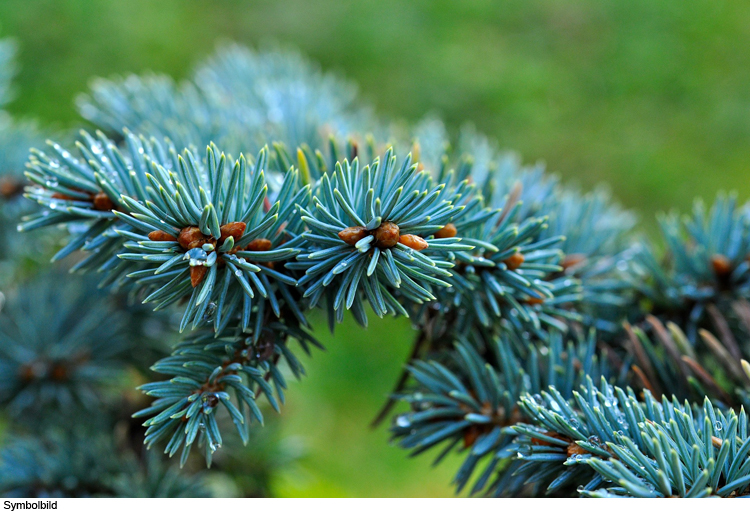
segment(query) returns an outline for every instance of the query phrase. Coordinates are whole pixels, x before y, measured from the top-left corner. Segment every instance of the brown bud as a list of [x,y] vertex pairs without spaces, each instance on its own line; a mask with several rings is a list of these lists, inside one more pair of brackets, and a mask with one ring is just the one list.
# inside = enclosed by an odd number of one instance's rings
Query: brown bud
[[381,249],[390,248],[396,245],[399,241],[400,233],[400,228],[394,223],[389,221],[383,223],[373,232],[376,240],[376,246]]
[[717,276],[725,276],[729,274],[732,270],[732,265],[730,260],[725,256],[720,254],[716,254],[711,257],[711,263],[714,271]]
[[474,425],[467,428],[464,433],[463,437],[464,447],[467,448],[471,447],[476,441],[480,435],[480,431],[479,426]]
[[53,193],[51,197],[55,199],[62,200],[74,200],[74,198],[68,195],[57,192]]
[[506,265],[509,270],[515,270],[519,268],[525,260],[525,257],[519,252],[517,252],[512,255],[503,261]]
[[583,455],[591,453],[574,442],[571,442],[567,448],[567,453],[569,457],[576,455]]
[[530,297],[526,299],[525,298],[524,302],[529,305],[534,305],[543,304],[545,300],[542,298]]
[[25,364],[19,368],[19,375],[23,382],[27,383],[33,381],[36,377],[35,369],[33,364]]
[[221,236],[218,241],[220,246],[229,236],[233,237],[234,241],[238,241],[244,233],[246,228],[246,223],[242,222],[232,222],[224,225],[220,227]]
[[338,237],[343,241],[348,244],[352,246],[356,245],[356,243],[365,238],[369,233],[365,227],[359,226],[355,226],[353,227],[349,227],[343,230],[338,233]]
[[177,238],[172,235],[160,230],[149,232],[148,236],[149,240],[154,241],[173,241],[171,242],[177,241]]
[[723,440],[717,437],[713,436],[711,438],[712,445],[715,447],[719,448],[722,446],[723,442]]
[[68,371],[65,365],[57,363],[53,366],[50,374],[51,378],[55,381],[63,381],[67,380],[68,376]]
[[419,236],[408,234],[399,236],[399,242],[410,248],[414,250],[419,251],[423,250],[429,246],[427,242]]
[[586,260],[586,256],[582,254],[567,254],[561,263],[562,269],[567,269],[576,266]]
[[23,189],[23,185],[21,182],[10,176],[5,176],[0,179],[0,196],[6,198],[10,198],[15,196],[21,193]]
[[107,194],[103,192],[100,192],[93,196],[92,201],[95,209],[102,211],[110,211],[116,208],[114,204]]
[[272,246],[272,242],[270,240],[263,238],[259,238],[252,241],[247,245],[246,250],[251,251],[267,251],[271,250]]
[[212,239],[204,235],[197,226],[184,227],[179,235],[178,240],[179,244],[186,250],[188,250],[199,247]]
[[448,223],[434,234],[434,237],[439,239],[455,237],[457,233],[457,229],[453,223]]
[[190,266],[190,272],[191,284],[193,288],[197,287],[201,283],[207,272],[208,268],[204,266]]

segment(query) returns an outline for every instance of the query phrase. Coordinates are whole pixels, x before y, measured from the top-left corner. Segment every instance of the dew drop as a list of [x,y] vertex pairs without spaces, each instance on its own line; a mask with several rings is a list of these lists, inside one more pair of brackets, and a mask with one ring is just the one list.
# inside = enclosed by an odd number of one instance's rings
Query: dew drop
[[216,407],[219,402],[219,398],[215,394],[211,393],[205,393],[201,396],[202,408],[204,413],[210,413],[212,409]]
[[714,428],[717,433],[722,431],[723,427],[723,425],[720,421],[716,421],[714,425]]
[[409,427],[410,423],[410,422],[409,418],[404,415],[401,415],[397,417],[396,421],[396,425],[399,427],[404,428]]

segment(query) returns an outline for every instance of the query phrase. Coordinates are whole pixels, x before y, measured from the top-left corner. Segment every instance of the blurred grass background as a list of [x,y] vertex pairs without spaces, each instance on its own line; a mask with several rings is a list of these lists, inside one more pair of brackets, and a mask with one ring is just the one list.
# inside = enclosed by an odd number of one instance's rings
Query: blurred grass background
[[[747,176],[750,159],[750,6],[740,2],[661,0],[584,0],[566,3],[553,1],[425,0],[310,1],[170,0],[1,0],[0,5],[0,36],[15,36],[21,45],[19,95],[9,109],[62,127],[76,124],[73,95],[86,89],[90,77],[153,70],[181,77],[222,38],[252,45],[269,40],[295,46],[327,68],[357,80],[365,97],[385,116],[413,121],[434,110],[454,129],[467,120],[530,162],[543,158],[551,170],[586,187],[605,181],[620,201],[640,212],[648,225],[656,209],[687,208],[696,194],[710,200],[718,189],[736,189],[742,199],[750,195]],[[307,361],[309,378],[291,388],[283,422],[285,434],[302,436],[308,447],[303,477],[280,476],[275,486],[279,495],[402,496],[449,496],[448,482],[454,470],[450,464],[431,470],[428,457],[407,461],[403,452],[388,445],[385,430],[370,431],[367,425],[397,375],[412,338],[407,322],[374,321],[366,332],[345,324],[334,337],[318,331],[329,351]]]

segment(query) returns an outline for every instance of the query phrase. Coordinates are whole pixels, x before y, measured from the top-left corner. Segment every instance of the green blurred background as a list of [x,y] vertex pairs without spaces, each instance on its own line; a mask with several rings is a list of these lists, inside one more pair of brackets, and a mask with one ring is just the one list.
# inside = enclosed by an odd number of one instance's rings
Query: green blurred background
[[[750,194],[747,176],[750,151],[750,6],[742,2],[659,0],[513,1],[509,2],[413,0],[409,1],[213,0],[1,0],[0,5],[0,36],[15,36],[21,45],[18,95],[10,110],[62,128],[76,123],[73,99],[94,76],[151,70],[182,77],[222,39],[253,45],[269,41],[293,45],[320,63],[357,81],[365,98],[387,117],[412,121],[434,111],[454,130],[467,120],[530,162],[543,158],[551,170],[587,188],[604,181],[623,204],[638,210],[648,226],[655,211],[675,207],[687,209],[696,194],[710,200],[718,189],[736,189],[743,199]],[[355,330],[349,322],[334,337],[318,331],[328,350],[307,361],[309,378],[291,387],[282,423],[286,435],[301,436],[308,448],[300,470],[277,475],[276,494],[302,496],[449,496],[449,483],[456,459],[432,470],[429,457],[412,460],[387,442],[386,430],[371,431],[366,427],[398,373],[413,338],[407,322],[373,321],[368,331]]]

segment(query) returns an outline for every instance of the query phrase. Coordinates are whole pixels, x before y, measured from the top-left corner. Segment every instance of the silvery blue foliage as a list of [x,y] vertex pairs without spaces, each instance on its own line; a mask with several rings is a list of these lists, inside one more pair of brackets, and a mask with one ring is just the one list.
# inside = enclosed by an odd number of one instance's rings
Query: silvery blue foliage
[[[632,240],[633,214],[620,208],[605,190],[583,191],[564,183],[539,164],[528,167],[467,125],[454,136],[439,119],[427,118],[413,128],[391,127],[377,120],[354,86],[292,53],[273,50],[256,52],[232,44],[219,49],[182,82],[159,74],[94,81],[91,92],[78,98],[81,114],[103,132],[83,132],[74,148],[38,143],[27,163],[27,197],[38,205],[22,224],[22,231],[50,230],[64,246],[53,259],[76,258],[73,270],[97,275],[101,287],[125,291],[130,299],[176,315],[181,336],[169,357],[139,352],[161,376],[140,387],[154,402],[134,415],[145,420],[145,445],[162,444],[185,465],[196,447],[210,464],[232,427],[246,444],[253,421],[263,422],[260,395],[277,411],[284,402],[287,372],[299,378],[305,373],[298,354],[317,346],[305,315],[313,308],[326,309],[331,329],[349,312],[364,326],[368,311],[409,317],[418,334],[408,366],[394,393],[410,410],[395,417],[392,433],[401,446],[417,454],[441,445],[438,461],[453,450],[464,455],[455,486],[486,495],[681,496],[745,496],[750,484],[746,415],[750,370],[745,339],[750,330],[750,218],[734,198],[719,198],[709,212],[699,203],[690,218],[661,217],[666,253]],[[51,400],[89,410],[98,399],[90,388],[108,382],[113,357],[127,355],[115,312],[74,301],[77,310],[45,308],[64,287],[47,283],[10,300],[0,328],[0,374],[4,376],[0,396],[7,410],[30,415]],[[2,161],[16,174],[19,148],[36,133],[0,115],[0,130],[8,130]],[[181,483],[163,490],[158,481],[179,480],[141,472],[136,478],[159,494],[180,494]],[[20,449],[18,472],[38,481],[36,452]],[[8,100],[9,48],[0,44],[0,101]],[[61,369],[88,340],[97,356]],[[49,328],[49,342],[34,332],[39,324]],[[130,356],[127,363],[143,371],[143,363]],[[647,387],[641,399],[629,385]],[[604,378],[598,389],[590,378]]]
[[119,133],[125,128],[135,133],[160,137],[167,136],[182,146],[203,147],[212,141],[228,151],[253,152],[272,142],[283,142],[294,148],[306,143],[314,148],[321,148],[330,134],[342,136],[373,128],[372,112],[367,104],[363,104],[353,84],[332,74],[320,72],[319,67],[296,53],[277,49],[255,51],[236,45],[222,47],[197,67],[191,79],[177,82],[164,75],[129,76],[122,78],[94,80],[90,94],[81,96],[78,101],[79,110],[85,118],[110,132]]
[[49,433],[42,436],[15,436],[0,449],[0,495],[12,498],[115,497],[194,498],[211,496],[202,475],[189,476],[178,472],[175,466],[169,467],[158,457],[150,454],[143,465],[134,458],[117,451],[111,439],[101,434],[91,437],[91,429],[77,434]]
[[533,422],[514,427],[520,436],[516,445],[518,460],[544,476],[538,478],[553,489],[578,484],[578,492],[585,496],[671,497],[744,496],[750,488],[749,432],[747,416],[743,406],[739,412],[718,409],[706,398],[701,407],[665,398],[658,402],[648,391],[644,391],[642,402],[632,389],[622,390],[603,381],[598,389],[589,378],[569,402],[553,387],[539,399],[527,395],[521,398],[521,406]]
[[[113,309],[108,295],[97,292],[92,283],[78,279],[61,281],[61,273],[52,273],[8,292],[0,317],[0,403],[14,420],[39,425],[42,417],[52,419],[66,418],[76,411],[98,410],[105,401],[102,397],[103,388],[121,375],[122,357],[130,342],[126,336],[127,314]],[[65,302],[60,301],[61,296],[66,298]]]
[[[379,158],[361,168],[358,159],[335,166],[335,174],[324,175],[316,186],[310,209],[302,209],[302,219],[309,230],[301,235],[307,243],[305,252],[297,257],[298,262],[287,266],[306,272],[299,282],[314,307],[328,290],[329,309],[335,310],[340,321],[345,309],[351,309],[360,322],[366,323],[363,301],[364,297],[379,317],[388,313],[409,315],[401,303],[405,301],[419,303],[436,299],[432,289],[451,286],[445,279],[449,277],[455,253],[473,248],[454,237],[439,238],[434,235],[447,224],[463,216],[464,206],[453,206],[467,188],[461,186],[448,189],[443,185],[435,185],[427,173],[418,172],[409,155],[397,169],[397,159],[389,148],[381,162]],[[416,239],[425,246],[410,246],[408,239]],[[345,237],[348,231],[353,239]]]

